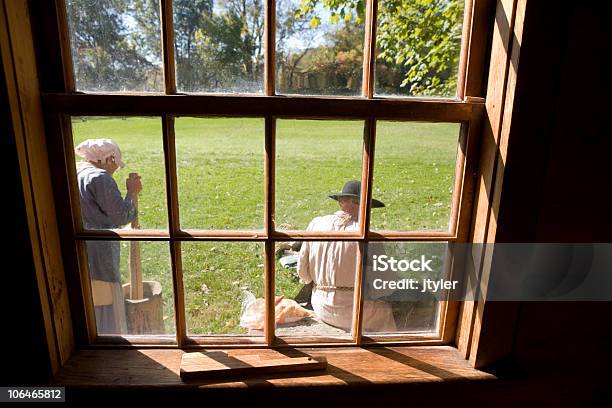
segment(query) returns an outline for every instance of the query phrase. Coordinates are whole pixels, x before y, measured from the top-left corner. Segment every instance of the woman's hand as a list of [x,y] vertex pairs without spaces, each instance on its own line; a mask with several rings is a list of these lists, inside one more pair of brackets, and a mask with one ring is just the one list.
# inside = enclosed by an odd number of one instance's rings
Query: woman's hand
[[141,179],[140,175],[137,173],[130,173],[128,178],[126,180],[126,185],[127,195],[133,198],[137,196],[141,192],[142,188]]

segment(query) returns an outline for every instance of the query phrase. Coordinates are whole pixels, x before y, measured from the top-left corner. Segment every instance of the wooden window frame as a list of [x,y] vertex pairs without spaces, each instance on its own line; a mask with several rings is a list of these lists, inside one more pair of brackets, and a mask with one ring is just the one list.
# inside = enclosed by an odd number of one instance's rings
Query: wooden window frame
[[[75,92],[66,27],[66,12],[63,0],[56,0],[42,6],[55,15],[41,30],[57,42],[41,52],[65,69],[38,81],[35,44],[27,3],[16,0],[2,0],[1,18],[6,24],[1,31],[2,59],[9,85],[9,97],[28,214],[28,224],[34,245],[35,264],[53,371],[65,363],[77,345],[91,345],[97,342],[87,271],[78,266],[87,264],[81,245],[84,239],[139,239],[168,241],[171,246],[177,327],[176,343],[142,338],[120,338],[128,347],[229,347],[227,341],[216,344],[188,341],[185,328],[180,261],[180,242],[186,240],[261,240],[265,242],[266,283],[265,292],[267,304],[265,344],[237,344],[233,337],[231,346],[266,347],[294,346],[274,337],[273,295],[274,281],[274,242],[287,239],[317,240],[326,239],[356,240],[362,245],[370,240],[495,242],[495,206],[499,207],[504,158],[511,121],[526,0],[497,0],[486,99],[483,90],[483,71],[487,54],[486,42],[492,1],[474,0],[466,2],[458,97],[454,99],[401,98],[373,98],[373,44],[365,42],[363,98],[274,96],[273,43],[274,2],[266,2],[266,45],[265,96],[177,95],[173,80],[170,0],[161,0],[165,95],[81,94]],[[115,115],[153,115],[162,117],[170,228],[167,235],[149,231],[120,235],[81,230],[78,200],[72,180],[74,164],[69,116],[78,114]],[[178,229],[178,207],[176,203],[176,174],[169,170],[174,163],[173,117],[180,114],[191,116],[256,116],[266,118],[266,221],[263,235],[206,232],[204,237]],[[361,208],[362,224],[358,234],[347,236],[274,231],[272,221],[274,198],[274,120],[285,117],[338,119],[359,118],[365,120]],[[463,188],[454,191],[451,227],[455,229],[441,235],[416,232],[368,232],[376,119],[442,122],[462,122],[464,159],[456,161],[463,171],[455,176]],[[389,339],[362,336],[359,323],[362,312],[361,296],[357,288],[353,338],[347,345],[447,344],[455,342],[462,353],[475,366],[480,366],[502,354],[505,346],[495,348],[496,337],[486,331],[492,318],[501,314],[487,302],[448,302],[439,335],[432,339],[401,336]],[[365,36],[375,37],[376,2],[369,0]],[[52,205],[68,197],[72,206]],[[329,346],[318,337],[316,344],[298,343],[310,346]],[[82,272],[76,278],[65,272],[76,268]],[[488,260],[484,259],[481,265],[486,277]],[[68,238],[77,245],[59,245]],[[508,307],[505,315],[513,316],[513,307]]]

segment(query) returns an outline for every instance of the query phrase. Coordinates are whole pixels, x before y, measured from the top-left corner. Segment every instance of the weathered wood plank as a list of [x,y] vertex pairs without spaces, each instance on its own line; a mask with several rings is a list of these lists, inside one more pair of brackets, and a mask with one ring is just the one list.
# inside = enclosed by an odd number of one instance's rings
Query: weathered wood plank
[[[338,348],[306,348],[281,350],[259,349],[256,354],[263,360],[290,357],[304,357],[310,355],[321,355],[327,357],[328,367],[325,372],[302,373],[298,376],[285,374],[251,377],[248,382],[221,378],[197,381],[183,382],[180,377],[180,363],[184,350],[84,350],[77,353],[54,379],[52,383],[68,386],[107,387],[145,386],[161,387],[241,388],[262,386],[289,387],[334,386],[345,387],[357,385],[396,384],[466,380],[494,380],[493,375],[472,368],[455,348],[445,346],[393,347],[364,349],[355,347]],[[227,353],[235,357],[254,354],[254,350],[232,350]]]
[[264,84],[265,94],[269,96],[274,95],[276,90],[275,82],[276,78],[276,0],[266,0],[264,8],[265,17],[264,36]]
[[485,77],[486,62],[487,49],[490,26],[490,14],[495,0],[471,0],[466,8],[466,15],[464,37],[464,44],[462,50],[462,62],[460,63],[459,84],[458,88],[460,99],[464,99],[468,100],[472,97],[479,97],[484,96],[484,90],[483,86]]
[[48,160],[38,78],[33,39],[27,2],[15,0],[4,0],[0,5],[1,11],[0,48],[4,70],[7,75],[7,90],[11,113],[11,118],[19,162],[28,219],[28,228],[32,242],[34,262],[48,343],[51,363],[53,372],[71,356],[74,349],[74,339],[71,314],[61,252],[56,214]]
[[[265,241],[268,237],[264,231],[184,230],[176,231],[172,237],[165,230],[89,230],[75,234],[76,240],[126,240],[171,241],[175,240],[188,241],[204,241],[225,240],[229,241],[250,240]],[[282,230],[273,232],[270,238],[277,241],[305,240],[303,241],[336,240],[358,241],[365,239],[357,232],[297,231]],[[373,241],[398,240],[455,241],[456,236],[448,232],[440,231],[371,231],[368,235],[368,240]]]
[[380,119],[396,119],[439,122],[462,122],[477,118],[482,112],[483,104],[453,100],[418,99],[414,98],[395,99],[334,98],[295,96],[260,96],[244,95],[240,96],[218,95],[98,94],[72,94],[50,93],[43,96],[45,109],[51,112],[63,112],[73,115],[182,115],[259,117],[270,116],[292,118],[326,118],[349,119],[373,117]]
[[274,358],[272,359],[262,358],[262,354],[231,355],[222,351],[213,352],[194,352],[182,354],[180,368],[180,376],[183,380],[206,379],[217,379],[221,377],[243,378],[257,375],[322,370],[327,369],[327,359],[323,356],[291,357]]
[[367,0],[366,5],[365,32],[363,58],[362,93],[363,96],[370,99],[373,98],[375,85],[376,42],[377,19],[378,7],[378,0]]
[[173,15],[172,10],[172,0],[160,0],[160,24],[162,35],[162,52],[163,68],[164,88],[166,94],[175,94],[176,92],[174,41]]
[[[508,36],[508,42],[506,47],[507,57],[507,72],[505,84],[503,104],[496,107],[487,106],[487,110],[499,116],[498,134],[496,166],[494,175],[492,193],[489,188],[490,212],[490,219],[486,233],[487,242],[496,242],[497,218],[499,212],[507,153],[513,114],[515,92],[518,75],[520,54],[527,0],[515,0]],[[512,348],[514,325],[518,317],[518,302],[485,302],[478,303],[477,311],[474,321],[474,332],[472,338],[472,351],[470,355],[470,362],[476,367],[481,367],[492,363],[510,353]],[[484,259],[481,281],[485,296],[491,269],[492,253]]]
[[[276,122],[274,118],[270,117],[266,117],[265,122],[265,165],[264,174],[265,182],[264,201],[265,205],[264,210],[265,214],[264,227],[266,236],[271,236],[275,228],[275,184],[276,176],[275,172],[276,150]],[[265,241],[264,270],[264,293],[266,305],[265,318],[265,330],[264,334],[268,345],[274,345],[275,339],[275,246],[273,241]],[[274,1],[267,1],[268,7],[274,7]],[[273,22],[275,17],[271,17]]]

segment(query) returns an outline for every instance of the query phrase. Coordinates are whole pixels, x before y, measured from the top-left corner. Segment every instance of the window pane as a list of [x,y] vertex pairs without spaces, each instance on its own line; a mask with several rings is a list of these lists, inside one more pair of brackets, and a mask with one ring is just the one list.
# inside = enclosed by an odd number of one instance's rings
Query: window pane
[[277,242],[276,247],[276,294],[278,303],[276,307],[276,335],[280,337],[307,337],[349,338],[352,331],[355,277],[359,259],[360,259],[358,242],[328,241],[306,241],[302,242]]
[[[311,229],[320,231],[332,229],[332,215],[340,210],[337,198],[348,181],[361,180],[362,164],[363,135],[364,123],[359,121],[278,120],[277,124],[276,143],[276,228],[280,230],[285,229],[306,229],[314,217],[327,215],[331,216],[311,224]],[[358,231],[358,221],[356,217],[349,218],[346,214],[338,229],[348,231]],[[354,208],[353,203],[350,199],[346,206],[347,212]],[[327,196],[332,194],[336,199]]]
[[184,92],[214,92],[261,93],[263,89],[264,31],[264,11],[263,0],[249,0],[245,1],[229,0],[198,0],[194,1],[177,1],[173,2],[174,14],[176,77],[178,90]]
[[203,119],[199,118],[177,118],[175,123],[181,227],[188,229],[262,229],[264,217],[264,119],[239,119],[227,118]]
[[378,11],[376,78],[376,94],[383,95],[455,97],[457,90],[457,77],[460,53],[464,4],[464,0],[438,0],[424,1],[402,0],[380,0]]
[[189,335],[245,335],[254,336],[263,335],[263,332],[253,332],[252,327],[263,327],[265,315],[264,300],[264,244],[257,242],[220,242],[182,242],[183,269],[187,330]]
[[155,0],[132,1],[122,0],[66,0],[76,87],[81,91],[136,91],[159,92],[163,90],[163,80],[161,56],[159,5]]
[[[367,247],[366,266],[364,273],[364,323],[363,334],[388,333],[433,333],[437,328],[439,304],[439,294],[434,284],[439,284],[439,280],[446,277],[449,260],[447,256],[447,243],[425,242],[396,242],[370,242]],[[384,327],[380,323],[381,319],[385,320],[391,314],[393,323]]]
[[371,213],[371,229],[404,231],[411,230],[448,230],[455,177],[455,169],[457,157],[460,124],[399,122],[391,122],[377,121],[377,127],[375,160],[372,197],[383,202],[386,207],[378,209],[374,208]]
[[[127,194],[126,181],[132,172],[140,175],[142,189],[138,195],[138,219],[141,229],[167,229],[166,187],[161,122],[159,118],[72,117],[72,126],[77,165],[77,183],[80,193],[81,212],[85,229],[109,229],[124,228],[135,219],[134,200]],[[125,168],[118,167],[121,161],[125,164]]]
[[333,6],[325,6],[317,1],[279,0],[277,4],[276,56],[277,72],[277,92],[289,94],[350,95],[360,95],[362,82],[364,27],[363,7],[356,9],[348,4]]
[[[105,241],[85,241],[98,334],[104,335],[129,334],[166,335],[175,333],[174,302],[169,246],[164,242],[151,242]],[[142,282],[134,282],[134,292],[131,291],[132,271],[136,272],[138,267],[142,272]],[[142,297],[136,297],[138,288],[142,291]]]

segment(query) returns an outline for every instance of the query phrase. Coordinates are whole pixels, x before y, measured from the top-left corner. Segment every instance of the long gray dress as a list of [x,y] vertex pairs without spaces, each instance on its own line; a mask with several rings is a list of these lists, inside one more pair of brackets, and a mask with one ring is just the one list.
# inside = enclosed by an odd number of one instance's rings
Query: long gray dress
[[[80,198],[81,211],[84,229],[109,229],[118,228],[131,222],[135,217],[136,213],[134,204],[130,197],[123,198],[113,177],[106,171],[85,162],[79,162],[77,166],[77,174]],[[123,298],[121,290],[120,259],[120,241],[87,241],[88,264],[91,279],[101,281],[113,283],[113,305],[95,306],[98,334],[126,334],[126,328]]]

